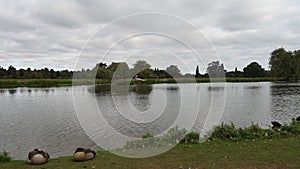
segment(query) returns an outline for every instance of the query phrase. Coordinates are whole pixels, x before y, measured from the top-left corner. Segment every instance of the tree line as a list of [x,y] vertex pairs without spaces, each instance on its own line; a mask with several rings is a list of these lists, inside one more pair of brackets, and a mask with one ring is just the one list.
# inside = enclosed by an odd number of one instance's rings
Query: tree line
[[23,69],[22,68],[18,70],[14,67],[12,65],[7,68],[9,69],[4,69],[4,68],[0,66],[0,78],[3,79],[68,79],[73,77],[73,72],[68,70],[54,71],[56,70],[46,68],[42,69],[36,69],[32,70],[31,68]]
[[110,64],[99,62],[93,69],[83,69],[79,71],[72,71],[66,70],[56,71],[48,68],[31,70],[30,68],[17,70],[14,66],[10,66],[6,69],[0,66],[0,79],[59,79],[82,78],[92,78],[96,77],[98,79],[126,79],[135,77],[144,78],[190,78],[225,77],[275,77],[282,78],[288,81],[300,79],[300,50],[288,51],[283,48],[279,48],[271,52],[269,60],[270,71],[266,70],[257,62],[252,62],[241,70],[240,72],[236,67],[234,71],[226,71],[224,68],[224,64],[217,61],[213,61],[207,65],[207,70],[205,74],[201,74],[199,71],[199,66],[196,65],[195,74],[182,74],[177,65],[171,65],[165,69],[160,69],[156,68],[152,69],[150,64],[143,60],[138,60],[131,69],[126,62],[113,62]]

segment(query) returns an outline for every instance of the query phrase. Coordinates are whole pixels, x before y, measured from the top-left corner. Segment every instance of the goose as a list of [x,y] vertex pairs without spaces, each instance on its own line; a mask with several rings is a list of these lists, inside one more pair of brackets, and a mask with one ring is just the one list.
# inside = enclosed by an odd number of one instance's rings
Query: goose
[[27,161],[29,164],[40,165],[38,164],[43,164],[47,163],[50,157],[50,155],[46,152],[42,150],[36,149],[34,149],[34,150],[28,153],[28,157]]
[[296,121],[300,121],[300,116],[296,118]]
[[81,162],[81,161],[85,161],[93,159],[96,156],[96,152],[90,149],[78,148],[77,148],[74,153],[73,156],[74,161]]
[[280,129],[281,125],[280,123],[276,121],[273,121],[271,122],[273,126],[272,125],[272,129]]

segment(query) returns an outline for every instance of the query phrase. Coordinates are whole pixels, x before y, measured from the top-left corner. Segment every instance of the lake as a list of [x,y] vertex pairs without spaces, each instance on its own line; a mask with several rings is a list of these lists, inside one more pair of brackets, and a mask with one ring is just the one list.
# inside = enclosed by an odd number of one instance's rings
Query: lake
[[88,147],[99,149],[96,143],[101,142],[101,148],[108,149],[118,145],[122,145],[128,137],[138,138],[147,133],[158,135],[175,126],[200,132],[204,135],[220,122],[233,123],[239,127],[245,127],[255,123],[267,129],[273,120],[283,123],[290,123],[291,119],[300,116],[300,83],[273,83],[265,82],[261,83],[224,83],[174,84],[137,85],[133,86],[119,85],[104,85],[95,87],[87,86],[40,88],[30,88],[0,89],[0,151],[7,150],[14,159],[25,159],[29,151],[37,147],[47,150],[52,157],[72,154],[76,147]]

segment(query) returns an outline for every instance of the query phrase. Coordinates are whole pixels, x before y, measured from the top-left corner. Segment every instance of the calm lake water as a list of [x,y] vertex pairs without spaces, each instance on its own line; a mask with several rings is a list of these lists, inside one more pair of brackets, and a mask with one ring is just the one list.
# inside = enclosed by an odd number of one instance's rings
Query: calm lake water
[[48,88],[30,88],[0,89],[0,151],[6,150],[16,159],[25,159],[29,151],[36,147],[47,150],[54,157],[72,154],[75,148],[84,147],[99,148],[95,143],[101,142],[104,149],[117,144],[125,144],[119,138],[114,139],[116,133],[130,137],[139,138],[147,132],[157,135],[175,126],[205,132],[210,131],[213,126],[222,122],[233,123],[239,127],[244,127],[256,122],[263,127],[268,128],[271,121],[276,120],[282,123],[289,123],[293,117],[300,116],[300,83],[267,83],[219,83],[211,84],[207,83],[199,84],[160,84],[145,86],[135,86],[125,87],[120,85],[91,87],[87,86]]

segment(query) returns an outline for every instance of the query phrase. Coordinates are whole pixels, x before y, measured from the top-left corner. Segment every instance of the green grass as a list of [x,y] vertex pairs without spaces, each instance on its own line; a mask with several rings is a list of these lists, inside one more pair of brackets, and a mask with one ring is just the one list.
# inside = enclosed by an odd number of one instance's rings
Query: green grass
[[0,164],[0,169],[66,169],[101,168],[133,168],[131,169],[140,168],[219,168],[300,168],[300,162],[299,158],[300,154],[300,139],[296,137],[290,137],[292,138],[271,139],[249,140],[245,140],[238,142],[219,140],[212,141],[201,144],[194,144],[190,145],[180,144],[169,151],[160,155],[154,157],[138,159],[135,159],[120,157],[110,153],[102,151],[98,153],[95,159],[87,162],[73,162],[72,157],[62,157],[50,160],[48,164],[37,166],[27,165],[24,161],[16,161]]
[[170,78],[158,79],[153,78],[147,79],[146,78],[144,82],[131,82],[134,83],[139,83],[150,84],[169,83],[196,83],[194,82],[201,83],[220,82],[273,82],[282,81],[283,79],[276,78],[272,77],[263,77],[261,78],[210,78],[180,78],[174,79]]
[[271,82],[284,81],[284,79],[283,78],[267,77],[261,77],[259,78],[226,78],[226,81],[229,82]]
[[95,79],[97,80],[91,79],[47,79],[0,79],[0,88],[5,88],[24,87],[56,87],[63,86],[82,85],[88,85],[99,84],[110,83],[110,81],[109,80],[105,80]]

